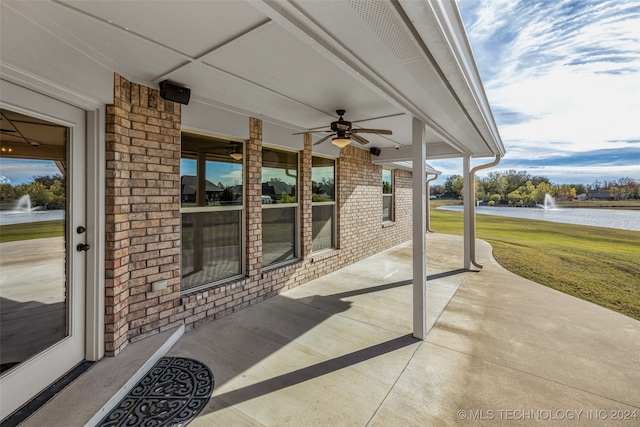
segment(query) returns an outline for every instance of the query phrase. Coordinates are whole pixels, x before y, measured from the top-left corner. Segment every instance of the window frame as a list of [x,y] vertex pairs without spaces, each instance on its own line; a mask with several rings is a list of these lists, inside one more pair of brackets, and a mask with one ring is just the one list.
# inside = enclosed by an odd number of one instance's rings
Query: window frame
[[[395,176],[394,169],[383,167],[381,172],[382,190],[382,201],[383,211],[384,213],[384,202],[385,198],[390,198],[389,219],[385,219],[383,213],[382,220],[383,223],[391,223],[395,222]],[[384,193],[384,172],[389,170],[391,179],[390,181],[391,185],[391,193]]]
[[[242,192],[241,203],[235,205],[221,206],[206,206],[182,207],[182,189],[180,189],[180,213],[181,235],[182,231],[183,214],[215,212],[232,211],[239,211],[239,237],[240,243],[239,247],[240,255],[239,259],[240,267],[240,272],[234,275],[218,279],[185,289],[182,288],[182,236],[180,241],[181,243],[180,262],[181,266],[180,281],[180,295],[187,294],[204,290],[217,286],[221,284],[240,279],[246,276],[246,204],[245,200],[246,186],[245,178],[242,181]],[[198,138],[230,142],[235,141],[227,137],[223,137],[208,133],[204,133],[182,129],[181,132],[181,141],[185,134]],[[201,165],[205,165],[205,181],[206,179],[206,171],[207,153],[203,153],[195,152],[196,156],[196,175],[199,179]],[[242,142],[242,147],[243,157],[240,164],[242,165],[242,175],[244,178],[245,172],[246,147],[247,143],[244,139],[237,139]],[[194,153],[194,150],[185,150],[183,144],[181,146],[180,162],[184,158],[182,153]],[[180,170],[180,179],[182,179],[182,170]]]
[[[337,159],[332,157],[312,154],[312,183],[313,181],[313,158],[315,157],[333,161],[333,171],[334,193],[333,201],[313,202],[313,198],[311,203],[312,209],[312,224],[313,222],[313,207],[320,206],[333,206],[333,216],[332,227],[331,246],[327,248],[323,248],[316,251],[312,249],[312,254],[313,253],[320,253],[324,251],[328,251],[338,249],[339,247],[337,236],[337,170]],[[312,236],[312,247],[313,249],[313,234]],[[313,197],[313,190],[312,192],[312,199]]]
[[[300,228],[301,224],[300,215],[300,182],[301,154],[299,150],[285,148],[273,145],[262,143],[262,151],[266,150],[277,151],[294,154],[296,157],[296,176],[295,193],[296,203],[261,203],[262,212],[265,209],[274,209],[295,208],[294,219],[294,254],[293,258],[271,264],[264,264],[264,226],[261,227],[261,239],[263,251],[261,267],[263,271],[269,271],[293,263],[299,262],[301,258],[301,247]],[[262,180],[264,165],[264,161],[262,161],[260,171],[262,184]],[[262,225],[264,225],[264,219],[262,219]],[[262,189],[260,195],[262,199]]]

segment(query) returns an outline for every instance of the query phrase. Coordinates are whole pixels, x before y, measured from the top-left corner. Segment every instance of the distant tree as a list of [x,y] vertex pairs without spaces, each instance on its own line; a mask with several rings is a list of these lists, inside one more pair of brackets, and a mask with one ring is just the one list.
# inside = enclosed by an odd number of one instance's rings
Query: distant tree
[[430,194],[434,196],[440,196],[444,194],[445,193],[444,188],[444,186],[440,184],[435,184],[430,186]]
[[13,201],[18,198],[16,188],[10,184],[6,183],[4,184],[0,184],[0,202],[8,202]]
[[536,185],[535,190],[534,199],[536,203],[541,204],[543,204],[546,196],[546,194],[552,194],[553,190],[551,184],[547,182],[540,182]]
[[489,201],[493,203],[493,204],[497,204],[501,203],[503,198],[502,197],[500,194],[493,194],[492,196],[491,194]]
[[291,196],[287,194],[287,193],[283,191],[281,194],[281,198],[279,202],[280,203],[295,203],[296,199],[295,200],[295,196]]
[[586,194],[588,191],[588,189],[586,185],[582,184],[569,184],[574,188],[575,188],[577,194]]
[[444,185],[444,194],[448,196],[461,197],[463,193],[464,181],[461,175],[450,175],[447,179]]
[[619,200],[623,198],[625,193],[623,187],[619,187],[614,185],[613,186],[609,186],[608,190],[613,200]]
[[64,207],[66,200],[66,190],[64,182],[60,180],[55,180],[49,188],[50,194],[50,204],[59,207]]
[[513,204],[521,204],[523,203],[523,199],[522,195],[518,190],[514,190],[507,194],[507,200],[510,205]]
[[34,182],[28,185],[27,193],[30,197],[32,207],[48,205],[51,201],[51,192],[40,182]]
[[58,174],[54,174],[56,175],[50,175],[36,176],[32,177],[32,182],[42,184],[45,188],[49,188],[54,185],[55,181],[64,182],[64,178],[60,175]]
[[576,198],[577,196],[575,188],[571,187],[569,184],[562,184],[559,188],[557,193],[556,196],[557,199],[563,201],[570,201]]
[[235,195],[231,187],[224,187],[222,194],[220,196],[220,201],[223,202],[230,202],[234,201],[235,197]]

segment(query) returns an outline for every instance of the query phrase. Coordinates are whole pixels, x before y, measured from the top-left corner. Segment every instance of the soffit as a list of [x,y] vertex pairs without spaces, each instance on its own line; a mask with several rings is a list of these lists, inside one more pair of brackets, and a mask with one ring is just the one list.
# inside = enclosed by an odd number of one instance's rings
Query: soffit
[[[487,141],[487,132],[474,122],[479,110],[472,103],[464,104],[447,83],[448,78],[423,48],[406,23],[406,15],[398,3],[369,0],[340,1],[268,2],[255,1],[167,2],[128,1],[124,2],[30,2],[2,1],[3,28],[7,22],[11,30],[2,30],[2,60],[24,69],[42,71],[42,77],[91,95],[98,91],[91,86],[92,76],[99,87],[101,99],[106,98],[101,83],[105,74],[114,71],[133,81],[155,87],[161,80],[169,79],[192,89],[192,101],[259,118],[295,131],[325,127],[335,118],[335,109],[347,109],[346,119],[354,122],[354,126],[392,129],[392,137],[365,135],[375,147],[388,148],[411,145],[411,118],[415,115],[428,125],[429,142],[450,147],[442,156],[456,156],[463,152],[478,156],[494,155]],[[443,40],[433,37],[422,42],[442,47]],[[11,25],[11,17],[24,21],[24,25]]]

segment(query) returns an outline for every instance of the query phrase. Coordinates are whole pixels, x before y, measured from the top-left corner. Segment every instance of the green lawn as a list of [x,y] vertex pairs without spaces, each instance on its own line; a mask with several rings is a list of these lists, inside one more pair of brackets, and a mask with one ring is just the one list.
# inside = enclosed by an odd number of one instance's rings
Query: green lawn
[[0,226],[0,243],[23,240],[64,236],[64,220],[55,220],[49,221],[16,224]]
[[[492,244],[494,257],[503,267],[516,274],[536,282],[640,320],[640,241],[640,232],[494,216],[477,214],[477,237]],[[459,212],[431,210],[431,228],[438,233],[463,235],[463,214]]]

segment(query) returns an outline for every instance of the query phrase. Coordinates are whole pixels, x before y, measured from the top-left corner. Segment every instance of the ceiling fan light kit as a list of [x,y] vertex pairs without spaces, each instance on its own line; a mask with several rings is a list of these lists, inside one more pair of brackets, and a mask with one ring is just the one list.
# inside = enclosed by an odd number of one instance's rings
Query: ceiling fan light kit
[[330,130],[320,130],[294,133],[293,135],[307,133],[315,133],[320,132],[329,134],[316,142],[312,145],[318,145],[330,138],[333,137],[331,141],[332,143],[340,148],[343,148],[351,143],[352,139],[362,145],[369,144],[368,140],[358,134],[363,133],[367,133],[383,135],[392,135],[392,131],[384,129],[374,129],[352,128],[352,123],[343,119],[343,115],[345,114],[345,110],[340,109],[335,111],[339,117],[337,121],[332,122],[330,125]]
[[351,140],[352,139],[341,137],[337,137],[332,139],[332,144],[333,144],[340,148],[343,148],[350,144]]

